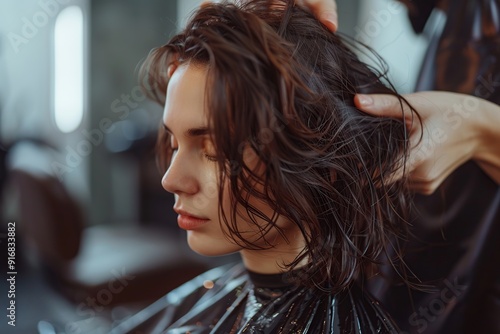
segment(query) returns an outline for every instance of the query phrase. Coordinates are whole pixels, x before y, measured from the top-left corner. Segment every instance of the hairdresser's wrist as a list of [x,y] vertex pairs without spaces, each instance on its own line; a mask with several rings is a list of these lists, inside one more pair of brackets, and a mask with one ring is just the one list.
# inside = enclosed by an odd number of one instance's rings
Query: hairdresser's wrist
[[500,106],[482,99],[478,99],[479,107],[478,117],[476,119],[475,125],[478,135],[478,144],[473,156],[473,158],[486,173],[495,181],[500,185]]

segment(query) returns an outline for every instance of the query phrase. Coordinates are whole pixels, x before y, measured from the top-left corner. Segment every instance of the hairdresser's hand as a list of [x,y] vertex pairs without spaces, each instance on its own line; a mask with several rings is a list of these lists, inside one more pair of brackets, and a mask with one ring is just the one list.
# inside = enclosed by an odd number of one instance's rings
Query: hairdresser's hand
[[335,0],[296,0],[295,3],[306,8],[310,10],[313,15],[330,30],[334,32],[338,29],[338,24],[337,5]]
[[[410,131],[410,142],[411,148],[407,166],[411,187],[418,192],[426,194],[432,194],[445,179],[449,175],[462,164],[471,159],[476,160],[486,173],[500,184],[500,110],[499,106],[476,97],[460,94],[444,92],[420,92],[404,96],[415,109],[421,117],[422,123],[417,118],[406,106],[404,117]],[[389,95],[356,95],[355,100],[356,105],[367,113],[378,116],[402,118],[401,106],[398,99]],[[396,180],[402,175],[393,175]]]

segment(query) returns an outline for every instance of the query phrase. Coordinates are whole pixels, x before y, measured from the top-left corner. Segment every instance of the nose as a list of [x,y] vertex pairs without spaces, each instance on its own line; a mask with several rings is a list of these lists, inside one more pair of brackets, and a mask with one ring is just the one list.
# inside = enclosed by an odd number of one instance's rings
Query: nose
[[189,162],[182,155],[177,152],[175,152],[172,157],[169,168],[168,168],[163,177],[161,182],[164,189],[169,192],[178,195],[184,194],[191,195],[196,194],[199,190],[199,184],[196,178],[196,173],[191,170]]

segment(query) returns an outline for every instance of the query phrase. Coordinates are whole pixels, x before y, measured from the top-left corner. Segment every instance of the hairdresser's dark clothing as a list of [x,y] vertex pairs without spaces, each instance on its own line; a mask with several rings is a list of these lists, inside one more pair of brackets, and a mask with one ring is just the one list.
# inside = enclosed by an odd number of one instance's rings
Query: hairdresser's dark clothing
[[[182,333],[199,334],[203,333],[224,334],[228,333],[311,334],[334,333],[356,334],[363,333],[399,333],[379,305],[358,288],[354,287],[335,295],[315,289],[309,289],[289,283],[292,276],[287,274],[267,275],[251,273],[245,270],[241,264],[236,266],[217,268],[198,277],[168,294],[163,298],[115,328],[111,333],[153,333],[178,334]],[[301,273],[295,270],[292,275]]]
[[[372,282],[371,291],[386,307],[404,332],[417,333],[500,333],[500,187],[471,160],[456,170],[432,196],[416,196],[417,209],[412,222],[416,236],[409,244],[405,260],[411,270],[424,282],[436,284],[439,289],[433,293],[412,292],[413,304],[406,287],[391,288],[387,282]],[[410,17],[417,32],[422,29],[433,6],[440,6],[447,14],[447,21],[441,34],[434,36],[423,64],[417,90],[440,90],[458,92],[475,95],[500,105],[500,0],[454,0],[445,2],[414,0],[414,10],[410,12]],[[461,124],[478,112],[477,107],[470,101],[461,106],[453,106],[458,112],[447,111],[442,118],[459,131]],[[397,277],[395,273],[388,270],[389,276]]]

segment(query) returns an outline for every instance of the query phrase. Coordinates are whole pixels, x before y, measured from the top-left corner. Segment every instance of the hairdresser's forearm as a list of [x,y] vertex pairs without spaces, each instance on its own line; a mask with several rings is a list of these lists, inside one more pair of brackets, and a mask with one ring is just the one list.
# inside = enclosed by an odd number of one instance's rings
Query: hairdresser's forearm
[[474,155],[474,159],[483,170],[495,181],[500,185],[500,106],[484,100],[480,100],[481,113],[481,117],[478,121],[478,125],[480,129],[479,145]]

